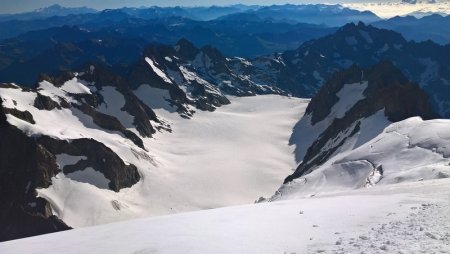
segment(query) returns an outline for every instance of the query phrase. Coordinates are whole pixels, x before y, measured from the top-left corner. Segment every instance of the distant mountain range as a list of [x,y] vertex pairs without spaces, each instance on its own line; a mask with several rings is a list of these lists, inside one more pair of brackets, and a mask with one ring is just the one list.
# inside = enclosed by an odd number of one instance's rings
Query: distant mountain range
[[98,12],[97,10],[85,7],[77,7],[73,8],[60,6],[62,5],[55,4],[47,7],[38,9],[30,12],[19,13],[15,14],[0,14],[0,22],[8,21],[13,20],[24,20],[43,19],[55,16],[63,16],[81,14],[93,13]]
[[[230,21],[234,24],[244,21],[244,23],[289,23],[293,24],[300,23],[305,23],[323,25],[330,27],[336,27],[351,22],[363,21],[369,23],[380,20],[377,16],[369,12],[361,12],[343,7],[339,5],[289,5],[255,6],[235,5],[228,7],[201,7],[195,8],[181,7],[163,8],[159,7],[141,8],[128,8],[105,10],[99,12],[89,11],[82,12],[77,9],[68,9],[58,6],[53,6],[42,10],[29,13],[10,15],[6,15],[0,24],[0,39],[11,38],[23,33],[30,31],[62,26],[66,25],[71,26],[79,26],[91,30],[120,24],[129,21],[128,23],[141,23],[145,20],[161,20],[176,17],[198,21],[225,20]],[[35,13],[48,13],[37,18]],[[60,9],[64,10],[59,12],[52,9]]]
[[[308,40],[318,38],[335,31],[336,27],[351,22],[362,21],[367,24],[372,24],[377,27],[389,29],[402,33],[406,39],[418,41],[432,40],[441,44],[449,43],[449,17],[443,17],[439,15],[431,15],[419,19],[408,16],[382,20],[372,13],[353,10],[337,5],[287,5],[257,6],[235,5],[227,7],[197,7],[193,8],[179,7],[163,8],[159,7],[139,8],[127,8],[98,11],[86,8],[67,8],[56,5],[27,13],[0,15],[0,39],[14,38],[31,31],[51,29],[64,26],[75,27],[92,32],[91,37],[101,39],[115,33],[128,39],[139,38],[149,43],[154,42],[172,44],[182,38],[186,38],[198,46],[211,45],[218,48],[227,56],[253,57],[296,48]],[[0,49],[8,47],[9,41],[1,41]],[[0,62],[10,62],[14,60],[0,59]],[[39,33],[34,33],[35,38],[40,37]],[[0,52],[0,56],[10,54]],[[22,50],[12,50],[17,53]],[[30,34],[25,37],[30,38]]]
[[264,20],[279,21],[291,23],[304,23],[317,24],[335,27],[343,25],[350,22],[356,22],[361,21],[366,23],[370,23],[381,20],[380,18],[370,11],[359,11],[347,8],[340,5],[327,5],[323,4],[311,5],[292,5],[288,4],[279,6],[276,5],[258,8],[259,9],[249,11],[231,14],[218,19],[249,21],[259,21]]
[[[87,61],[99,61],[113,67],[116,71],[120,71],[138,58],[148,44],[159,42],[174,44],[181,38],[187,38],[198,46],[212,45],[222,51],[225,56],[239,56],[250,57],[298,47],[301,42],[322,36],[335,31],[335,28],[327,28],[306,24],[298,24],[264,23],[221,21],[205,23],[189,20],[182,20],[175,18],[171,22],[163,23],[148,21],[136,24],[128,24],[92,31],[83,28],[67,26],[26,33],[12,39],[4,40],[0,47],[0,80],[4,82],[15,82],[27,85],[35,83],[37,75],[42,72],[51,73],[78,68]],[[183,26],[171,26],[170,23],[184,22]],[[24,74],[23,70],[27,70]]]
[[[247,76],[252,82],[278,88],[299,97],[313,97],[333,72],[357,64],[364,67],[371,66],[382,60],[390,60],[412,81],[420,85],[429,95],[436,112],[445,117],[449,117],[450,93],[449,87],[450,73],[448,66],[450,59],[450,45],[442,46],[432,42],[419,43],[407,41],[399,34],[390,30],[380,29],[360,23],[346,25],[334,33],[321,38],[309,41],[296,49],[260,57],[244,59],[230,57],[225,61],[226,54],[220,52],[222,60],[234,73]],[[39,36],[40,39],[33,43],[34,34],[24,35],[22,39],[10,40],[11,45],[5,45],[1,51],[3,67],[0,71],[1,82],[15,82],[31,85],[35,84],[37,76],[41,73],[55,74],[59,71],[64,71],[79,68],[87,61],[97,61],[111,67],[117,74],[124,75],[130,72],[131,66],[138,60],[147,44],[145,40],[137,39],[109,30],[103,33],[110,36],[98,40],[94,32],[87,32],[83,29],[64,27],[66,28],[48,30],[47,36]],[[73,34],[73,38],[64,36],[64,34]]]
[[360,23],[345,25],[333,34],[314,40],[305,43],[297,49],[292,51],[288,51],[271,58],[263,57],[255,58],[253,66],[247,66],[248,72],[265,74],[267,70],[260,70],[261,64],[255,64],[259,61],[273,62],[275,60],[284,64],[278,64],[278,74],[273,76],[273,83],[279,84],[279,87],[297,96],[306,97],[313,97],[334,71],[347,68],[354,64],[364,67],[372,66],[381,60],[388,60],[394,63],[408,79],[422,87],[429,95],[436,112],[445,117],[450,117],[450,71],[449,67],[450,59],[450,45],[442,46],[430,41],[418,43],[405,40],[400,34],[389,30],[380,29]]
[[[228,56],[252,57],[295,48],[305,41],[323,36],[337,29],[322,26],[302,23],[294,24],[266,21],[234,21],[230,20],[198,21],[184,18],[174,17],[161,19],[145,20],[132,18],[123,13],[116,15],[109,13],[99,13],[95,14],[87,14],[82,18],[72,20],[65,17],[53,17],[45,20],[23,21],[12,21],[0,23],[0,30],[3,36],[9,35],[18,37],[0,41],[1,49],[15,41],[24,42],[23,40],[44,40],[40,37],[49,38],[52,31],[58,30],[58,33],[63,33],[65,29],[57,29],[63,27],[71,27],[70,29],[66,28],[68,34],[75,27],[84,30],[86,34],[81,38],[105,39],[112,36],[117,37],[128,37],[128,39],[138,38],[149,43],[154,42],[172,44],[184,37],[194,42],[197,46],[212,45],[220,49]],[[67,34],[68,38],[73,38],[72,42],[78,40]],[[35,32],[36,29],[44,29],[39,32]]]
[[378,21],[371,24],[376,27],[393,30],[398,32],[402,34],[407,40],[413,40],[419,42],[429,40],[442,44],[446,44],[450,43],[450,16],[444,16],[437,14],[431,14],[421,18],[417,18],[413,16],[404,16],[402,17],[398,16],[390,19]]
[[[121,11],[137,18],[148,19],[162,18],[174,16],[183,17],[198,20],[211,20],[229,14],[261,8],[260,6],[251,6],[238,4],[223,7],[221,6],[199,7],[160,7],[156,6],[148,7],[132,8],[128,7],[120,8]],[[85,7],[66,7],[57,4],[35,10],[33,11],[14,14],[0,14],[0,21],[23,20],[43,19],[55,16],[64,16],[84,14],[90,14],[99,12],[98,10]]]

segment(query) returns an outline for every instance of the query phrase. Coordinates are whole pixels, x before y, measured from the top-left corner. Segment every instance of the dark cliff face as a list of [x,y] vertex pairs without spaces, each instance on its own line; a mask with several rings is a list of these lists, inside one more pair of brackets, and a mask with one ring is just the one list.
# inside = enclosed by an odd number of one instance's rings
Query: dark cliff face
[[[313,125],[321,121],[330,114],[331,108],[335,105],[338,100],[337,93],[342,89],[345,84],[351,84],[364,81],[368,82],[363,94],[365,98],[355,103],[345,114],[342,118],[334,118],[330,125],[326,128],[309,148],[302,162],[293,174],[286,178],[285,183],[309,173],[317,166],[322,164],[328,160],[348,139],[360,131],[361,119],[369,117],[382,110],[389,121],[393,122],[400,121],[415,116],[419,116],[425,119],[431,119],[439,117],[434,111],[429,102],[427,94],[416,85],[408,81],[398,69],[391,63],[387,61],[382,61],[370,69],[366,69],[355,66],[353,66],[346,70],[335,73],[331,78],[320,90],[317,95],[311,101],[306,110],[306,115],[311,115],[311,124]],[[325,144],[333,144],[332,146],[328,145],[325,149]],[[340,142],[332,142],[336,140],[340,140]]]
[[67,165],[60,169],[65,174],[69,174],[78,171],[82,171],[89,167],[93,168],[103,174],[105,178],[109,180],[109,189],[116,191],[116,192],[123,188],[131,187],[141,179],[136,167],[133,164],[127,165],[110,149],[103,144],[93,139],[78,139],[70,141],[56,140],[46,136],[43,136],[35,140],[53,154],[67,154],[73,156],[82,156],[86,158],[79,161],[73,165]]
[[55,176],[59,171],[54,155],[33,139],[28,137],[15,127],[8,124],[0,100],[0,144],[0,194],[0,204],[0,241],[4,241],[70,229],[65,223],[53,215],[49,204],[45,199],[37,197],[36,188],[47,188],[51,183],[51,177]]
[[174,48],[178,53],[178,54],[182,59],[193,60],[195,57],[200,51],[194,44],[187,40],[183,38],[178,41],[174,47]]

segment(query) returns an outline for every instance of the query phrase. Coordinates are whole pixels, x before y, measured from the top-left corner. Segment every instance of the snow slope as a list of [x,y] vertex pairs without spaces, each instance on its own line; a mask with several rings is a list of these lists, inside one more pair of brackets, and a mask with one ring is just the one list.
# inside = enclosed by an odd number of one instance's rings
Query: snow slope
[[[419,117],[413,117],[387,126],[380,134],[358,146],[353,146],[360,141],[353,137],[348,143],[351,149],[342,149],[331,158],[308,174],[282,186],[273,199],[281,200],[316,195],[329,192],[368,187],[379,185],[394,184],[407,181],[420,181],[428,179],[450,178],[450,172],[450,133],[449,129],[450,121],[441,119],[424,121]],[[362,124],[361,131],[371,129],[378,123],[382,122],[380,117],[374,117],[378,120],[368,124]]]
[[[138,217],[167,214],[241,204],[252,203],[261,196],[270,196],[273,192],[296,165],[293,153],[294,147],[288,144],[289,137],[296,122],[303,114],[309,100],[272,95],[250,97],[230,97],[231,104],[219,108],[214,112],[198,111],[192,119],[185,119],[173,110],[166,110],[170,105],[154,108],[158,118],[171,125],[172,132],[158,132],[151,138],[143,138],[144,145],[149,151],[138,149],[124,139],[108,140],[109,135],[116,135],[106,133],[101,140],[108,146],[115,146],[114,150],[127,162],[132,163],[137,167],[142,179],[131,187],[115,192],[97,186],[104,186],[104,182],[96,176],[96,180],[89,183],[84,175],[71,176],[57,175],[49,188],[38,190],[40,196],[49,200],[56,215],[69,225],[75,227],[89,226]],[[106,97],[115,95],[105,101],[117,97],[111,89],[102,92]],[[82,132],[93,136],[100,131],[89,129]],[[113,107],[104,108],[104,112],[121,110]],[[72,179],[84,179],[76,182]]]
[[174,215],[134,220],[87,228],[76,229],[69,231],[0,243],[0,253],[100,253],[138,253],[142,254],[157,253],[420,253],[450,253],[450,192],[448,179],[392,185],[378,186],[367,189],[301,199],[232,207]]
[[[290,143],[296,146],[295,150],[297,162],[301,162],[303,159],[308,149],[313,143],[330,125],[336,118],[343,118],[349,109],[350,109],[359,101],[365,98],[363,94],[364,90],[367,88],[368,82],[358,83],[346,84],[341,88],[337,94],[338,100],[331,109],[329,114],[322,120],[314,124],[312,122],[312,114],[306,114],[295,126],[293,134],[290,139]],[[379,118],[378,125],[390,123],[386,120]]]
[[171,81],[162,70],[157,67],[154,62],[150,58],[146,57],[145,60],[150,66],[156,74],[166,82],[170,84],[172,83]]

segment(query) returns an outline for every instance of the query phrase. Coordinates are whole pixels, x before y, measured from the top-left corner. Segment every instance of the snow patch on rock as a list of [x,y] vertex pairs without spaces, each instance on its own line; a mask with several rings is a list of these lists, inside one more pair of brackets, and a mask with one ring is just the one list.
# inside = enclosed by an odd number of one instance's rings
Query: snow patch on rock
[[150,66],[155,73],[167,83],[172,84],[172,81],[167,76],[161,69],[157,67],[154,61],[148,57],[146,57],[145,60]]

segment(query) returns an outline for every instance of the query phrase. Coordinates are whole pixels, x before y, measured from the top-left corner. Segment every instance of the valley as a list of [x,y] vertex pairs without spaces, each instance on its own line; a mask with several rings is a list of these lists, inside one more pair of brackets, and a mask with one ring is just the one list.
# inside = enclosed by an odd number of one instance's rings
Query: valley
[[[283,180],[296,165],[293,152],[294,147],[289,145],[290,134],[298,118],[302,115],[309,100],[273,95],[263,95],[254,97],[230,97],[231,104],[219,108],[214,112],[198,112],[190,119],[181,118],[177,113],[171,113],[163,109],[154,109],[160,119],[171,126],[171,132],[164,131],[158,132],[150,139],[144,139],[144,146],[149,148],[148,156],[152,159],[152,163],[136,161],[142,179],[133,187],[122,189],[116,193],[107,189],[95,188],[89,180],[85,183],[75,181],[61,173],[52,178],[52,185],[48,188],[38,190],[38,195],[47,199],[60,218],[72,227],[85,227],[138,217],[152,216],[215,208],[226,206],[252,203],[262,196],[266,197],[271,196]],[[120,210],[112,204],[119,204]],[[92,179],[89,174],[86,179]]]
[[[135,0],[116,5],[95,0],[81,7],[59,5],[58,0],[49,0],[49,7],[37,1],[32,3],[43,7],[31,11],[31,1],[18,14],[0,10],[0,254],[43,253],[291,253],[365,254],[386,253],[450,253],[450,36],[449,4],[447,0],[319,3],[242,3],[206,6],[178,6],[169,0],[163,4],[137,7]],[[0,8],[22,9],[10,0],[4,0]],[[404,15],[394,16],[393,10]]]

